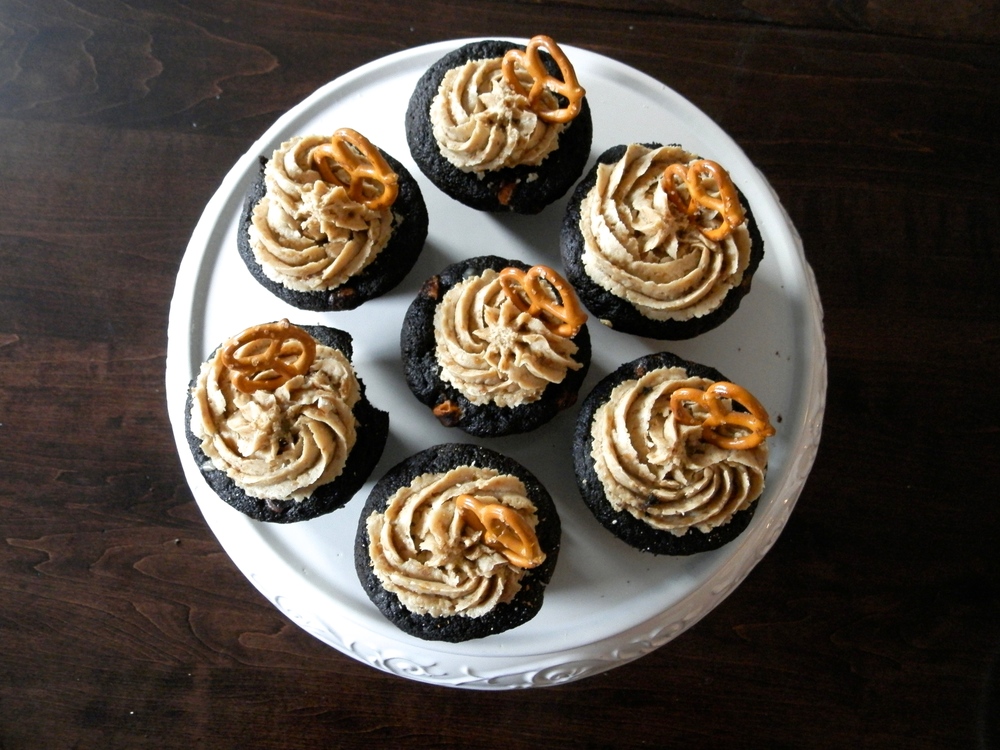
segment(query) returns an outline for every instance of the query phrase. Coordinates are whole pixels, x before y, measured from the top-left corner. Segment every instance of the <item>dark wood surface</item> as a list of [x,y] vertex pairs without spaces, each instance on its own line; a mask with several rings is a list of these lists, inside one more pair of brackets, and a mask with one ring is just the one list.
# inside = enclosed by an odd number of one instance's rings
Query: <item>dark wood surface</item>
[[[0,0],[0,748],[139,747],[567,747],[987,747],[1000,741],[999,493],[1000,231],[996,95],[1000,88],[1000,15],[995,2],[611,2],[361,3],[139,0]],[[829,360],[829,394],[823,438],[814,470],[783,536],[738,590],[688,633],[638,661],[562,688],[486,694],[429,686],[382,674],[325,646],[276,611],[237,570],[209,531],[183,478],[168,424],[164,390],[167,315],[176,271],[194,225],[223,176],[268,125],[321,84],[363,63],[421,43],[468,36],[529,36],[537,32],[614,57],[672,86],[723,125],[772,182],[801,234],[822,295]]]

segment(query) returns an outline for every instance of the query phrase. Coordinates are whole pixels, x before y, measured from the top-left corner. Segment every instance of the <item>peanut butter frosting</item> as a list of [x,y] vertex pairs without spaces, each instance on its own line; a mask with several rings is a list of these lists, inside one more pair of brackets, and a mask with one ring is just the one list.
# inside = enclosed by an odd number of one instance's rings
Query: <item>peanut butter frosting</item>
[[611,505],[618,511],[624,511],[655,528],[681,536],[691,528],[706,532],[729,522],[734,514],[748,507],[761,495],[769,452],[765,441],[750,449],[725,449],[702,440],[702,428],[699,424],[681,423],[670,409],[671,393],[682,388],[707,388],[713,382],[702,377],[690,377],[682,367],[653,369],[639,378],[625,381],[614,388],[608,400],[597,409],[591,426],[592,452],[596,471]]
[[372,514],[365,520],[369,538],[369,553],[375,574],[386,589],[396,594],[410,612],[440,617],[458,615],[474,618],[490,612],[497,604],[510,602],[520,589],[526,569],[511,564],[505,556],[485,542],[483,531],[465,522],[457,503],[461,496],[467,495],[508,506],[519,512],[532,530],[537,525],[536,508],[526,494],[527,490],[518,478],[492,469],[461,465],[447,472],[420,475],[394,493],[383,512]]
[[[444,157],[461,171],[479,174],[520,165],[537,166],[558,147],[559,135],[566,124],[545,122],[533,110],[526,96],[519,93],[503,78],[502,58],[469,61],[446,72],[432,102],[430,113],[434,136]],[[555,95],[546,90],[541,96],[546,108],[555,109],[559,106]],[[529,90],[533,79],[519,65],[516,69],[518,79]]]
[[231,372],[222,362],[221,349],[202,365],[194,387],[190,429],[201,442],[201,448],[215,468],[223,472],[250,496],[266,500],[301,500],[311,495],[316,488],[332,481],[340,475],[356,439],[357,423],[352,409],[360,398],[360,387],[349,360],[337,349],[317,344],[315,358],[307,371],[297,375],[273,390],[264,389],[246,393],[235,387]]
[[573,341],[550,330],[541,319],[526,312],[514,304],[503,290],[498,272],[488,269],[480,275],[470,277],[448,290],[435,310],[434,323],[437,360],[441,367],[441,378],[456,388],[471,402],[478,405],[492,403],[502,407],[512,407],[538,400],[549,383],[561,383],[569,370],[577,370],[583,366],[573,358],[579,349]]
[[688,164],[698,158],[675,145],[652,149],[633,143],[617,163],[597,165],[596,184],[582,201],[579,227],[584,239],[583,265],[590,278],[605,290],[631,303],[640,313],[653,320],[686,320],[713,312],[732,288],[739,286],[750,261],[751,239],[745,222],[719,241],[707,238],[702,230],[714,228],[723,222],[713,213],[690,216],[671,201],[660,179],[669,164]]
[[303,292],[327,290],[338,287],[372,263],[389,241],[394,225],[403,220],[392,212],[391,207],[374,209],[350,198],[347,187],[324,181],[312,158],[313,149],[328,147],[330,138],[321,135],[295,136],[278,147],[265,167],[266,192],[253,210],[249,232],[250,245],[254,256],[268,278],[293,290]]

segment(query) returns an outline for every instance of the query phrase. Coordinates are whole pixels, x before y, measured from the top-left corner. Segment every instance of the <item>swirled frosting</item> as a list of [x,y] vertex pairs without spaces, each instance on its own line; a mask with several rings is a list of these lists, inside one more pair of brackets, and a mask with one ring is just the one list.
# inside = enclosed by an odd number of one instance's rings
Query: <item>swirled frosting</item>
[[480,275],[470,277],[449,289],[436,307],[434,321],[437,360],[441,368],[441,378],[456,388],[475,405],[492,403],[505,408],[539,400],[548,384],[562,382],[568,370],[577,370],[583,365],[572,358],[579,349],[573,341],[550,331],[540,319],[522,311],[511,302],[502,288],[496,271],[488,269]]
[[[624,156],[614,164],[598,164],[595,185],[582,201],[579,227],[584,239],[583,264],[588,275],[599,286],[630,303],[645,316],[654,320],[684,320],[705,315],[719,307],[728,292],[741,283],[750,260],[751,239],[745,224],[737,227],[731,235],[718,242],[705,238],[695,220],[673,205],[660,185],[660,178],[665,168],[672,163],[686,164],[697,158],[677,147],[667,146],[654,149],[632,143],[627,147]],[[711,216],[706,226],[710,229],[721,222]]]
[[350,362],[339,350],[317,344],[315,359],[308,371],[291,379],[276,389],[244,393],[233,385],[229,370],[222,364],[220,351],[202,365],[194,387],[190,429],[201,442],[201,448],[215,468],[222,471],[251,497],[267,500],[300,500],[312,494],[317,487],[332,481],[340,475],[356,439],[356,421],[352,409],[360,398],[360,387]]
[[[526,96],[519,94],[503,79],[501,58],[471,61],[447,71],[431,104],[430,113],[434,136],[443,157],[460,170],[477,174],[520,165],[537,166],[558,146],[559,133],[566,127],[561,123],[546,123],[533,112]],[[546,107],[557,108],[555,95],[546,90],[542,97]],[[527,90],[533,85],[530,76],[518,66],[516,70]]]
[[597,409],[591,426],[592,452],[596,471],[611,505],[617,510],[624,510],[653,527],[680,536],[692,528],[705,532],[727,523],[735,513],[750,506],[762,493],[768,454],[766,442],[750,450],[730,450],[717,447],[701,440],[702,427],[679,424],[670,410],[670,396],[676,389],[686,387],[705,388],[713,382],[699,377],[690,377],[682,367],[654,369],[637,379],[624,381],[614,388],[608,400]]
[[375,259],[389,241],[394,225],[402,220],[388,208],[374,210],[351,199],[344,187],[325,182],[313,165],[310,154],[315,147],[329,143],[329,137],[316,135],[294,137],[279,146],[266,166],[264,174],[266,193],[253,209],[249,231],[250,245],[255,258],[268,278],[295,291],[307,292],[334,289],[359,273]]
[[396,594],[410,612],[438,617],[457,615],[478,617],[492,610],[497,604],[509,602],[521,588],[520,582],[526,571],[509,563],[506,558],[483,541],[481,532],[466,524],[456,506],[456,498],[463,494],[469,494],[489,502],[500,502],[521,512],[532,529],[537,525],[536,508],[526,494],[526,488],[517,477],[486,468],[463,466],[445,472],[420,475],[394,493],[383,512],[370,515],[366,520],[369,541],[369,553],[374,572],[386,589]]

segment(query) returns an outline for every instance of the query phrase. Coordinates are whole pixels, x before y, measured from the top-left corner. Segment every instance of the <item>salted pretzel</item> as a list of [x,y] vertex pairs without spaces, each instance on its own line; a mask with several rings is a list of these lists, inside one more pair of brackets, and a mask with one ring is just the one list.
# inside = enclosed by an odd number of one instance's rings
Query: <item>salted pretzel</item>
[[[379,150],[364,136],[351,128],[341,128],[334,133],[329,143],[315,147],[311,152],[312,162],[325,181],[345,188],[350,198],[374,210],[386,208],[393,204],[398,194],[398,177]],[[365,184],[379,191],[373,196],[366,195]],[[346,174],[348,179],[344,180],[339,172]]]
[[484,502],[468,494],[461,494],[455,500],[459,513],[467,525],[483,533],[482,539],[485,544],[501,554],[514,566],[527,569],[536,567],[544,561],[545,556],[541,549],[535,532],[520,513],[516,509],[498,502]]
[[[776,432],[765,409],[754,396],[742,387],[727,381],[719,381],[704,390],[691,387],[677,389],[671,394],[670,407],[678,423],[689,426],[702,425],[702,439],[724,449],[746,450],[754,448]],[[700,422],[686,406],[687,402],[699,405],[708,410],[708,415]],[[736,402],[746,408],[746,412],[734,411],[719,401],[723,398]],[[747,430],[745,434],[733,436],[721,433],[718,428],[733,427]]]
[[[551,268],[543,265],[536,265],[526,271],[512,267],[504,268],[499,275],[499,282],[505,294],[518,309],[540,319],[555,334],[569,338],[574,337],[587,319],[569,283]],[[542,288],[543,278],[560,298],[558,302]],[[547,316],[540,315],[543,311]]]
[[[575,118],[580,112],[585,91],[579,84],[573,66],[556,42],[550,36],[538,35],[530,39],[525,50],[511,49],[504,56],[502,63],[502,72],[505,80],[517,93],[527,98],[532,109],[542,120],[552,123],[566,123]],[[547,109],[542,100],[542,94],[547,89],[561,95],[569,101],[566,107]],[[556,62],[562,76],[561,80],[549,74],[539,53],[539,48],[544,48]],[[516,72],[515,65],[519,65],[528,72],[532,80],[531,91],[525,89]]]
[[304,330],[283,320],[278,322],[252,326],[228,341],[221,353],[221,361],[231,372],[232,383],[240,392],[251,393],[260,390],[275,390],[293,378],[306,372],[315,360],[316,344],[314,339]]
[[[738,193],[727,171],[716,162],[709,160],[694,160],[687,166],[677,163],[669,165],[665,170],[660,180],[661,187],[676,206],[690,216],[696,215],[701,208],[709,209],[718,213],[722,220],[721,224],[713,229],[698,227],[703,235],[714,241],[719,241],[730,235],[735,228],[742,224],[745,218],[739,199]],[[714,180],[719,193],[718,197],[708,194],[702,177],[705,173]],[[677,180],[685,184],[690,198],[686,203],[677,189]]]

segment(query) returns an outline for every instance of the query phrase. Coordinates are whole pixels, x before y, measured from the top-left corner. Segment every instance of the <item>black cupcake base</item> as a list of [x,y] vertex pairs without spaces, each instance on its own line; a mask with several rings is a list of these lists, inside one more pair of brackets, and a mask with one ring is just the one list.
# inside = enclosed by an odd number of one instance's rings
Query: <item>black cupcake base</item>
[[[564,195],[581,175],[590,156],[593,127],[589,104],[584,97],[580,112],[560,134],[558,148],[547,156],[539,165],[510,167],[485,173],[481,176],[458,169],[443,156],[434,137],[430,114],[431,104],[447,71],[471,60],[501,58],[510,49],[525,49],[507,41],[486,40],[468,44],[444,56],[429,68],[419,80],[411,97],[406,114],[406,135],[411,154],[422,172],[440,189],[455,200],[479,211],[534,214]],[[541,56],[551,75],[561,78],[557,63],[544,51]]]
[[479,437],[494,437],[531,431],[551,420],[561,411],[573,405],[577,400],[580,388],[589,369],[591,357],[591,345],[587,325],[582,326],[572,340],[579,347],[575,359],[583,365],[579,370],[569,370],[561,383],[548,385],[539,400],[514,407],[502,407],[492,404],[477,405],[472,403],[453,386],[442,379],[440,366],[437,361],[434,328],[435,309],[448,290],[468,277],[482,274],[487,268],[499,271],[506,267],[529,268],[525,263],[496,256],[481,256],[452,264],[425,282],[406,313],[401,332],[401,350],[405,377],[408,385],[418,400],[431,408],[442,407],[443,411],[439,419],[445,426],[456,427],[471,435]]
[[653,527],[623,510],[615,510],[609,501],[595,469],[592,448],[591,426],[596,412],[609,398],[614,388],[622,382],[639,378],[650,371],[662,368],[681,367],[691,376],[718,381],[728,380],[717,370],[708,366],[688,361],[668,352],[662,352],[644,356],[623,365],[600,381],[583,402],[578,418],[573,440],[573,463],[579,490],[584,502],[598,521],[611,533],[632,547],[656,555],[686,556],[719,548],[738,537],[749,525],[757,506],[756,501],[746,509],[735,514],[729,522],[706,533],[694,528],[679,536]]
[[[555,568],[560,547],[561,525],[555,505],[545,487],[522,465],[507,456],[479,446],[453,443],[434,446],[404,460],[391,469],[376,483],[361,513],[355,545],[355,567],[362,586],[371,600],[385,617],[406,633],[424,640],[459,642],[490,636],[521,625],[533,618],[541,608],[545,589]],[[527,497],[535,504],[538,522],[535,532],[546,558],[538,567],[527,570],[521,581],[521,588],[511,602],[501,604],[479,617],[457,615],[442,617],[413,613],[404,606],[397,595],[385,589],[373,570],[369,552],[370,539],[367,530],[367,519],[374,513],[384,512],[390,498],[399,488],[410,484],[413,479],[425,473],[443,473],[464,464],[491,469],[518,477],[525,485]]]
[[[591,279],[583,264],[585,241],[579,227],[581,216],[581,203],[596,183],[598,165],[616,163],[624,154],[628,145],[618,145],[605,151],[576,187],[569,201],[560,234],[560,249],[566,276],[576,290],[583,304],[599,319],[614,330],[658,340],[683,340],[693,338],[719,326],[735,313],[744,297],[750,290],[753,277],[764,255],[764,243],[750,207],[743,194],[739,193],[752,243],[750,260],[740,285],[730,290],[719,307],[709,314],[684,320],[654,320],[645,316],[628,301],[609,292]],[[647,142],[646,148],[658,148],[663,144]]]
[[[380,459],[388,436],[389,414],[372,406],[366,397],[364,383],[358,378],[362,396],[353,409],[357,422],[357,438],[341,474],[331,482],[316,488],[313,494],[302,500],[269,501],[250,496],[222,471],[216,469],[200,447],[200,441],[191,430],[192,391],[195,381],[190,384],[185,409],[186,437],[193,456],[206,482],[220,498],[239,511],[260,522],[289,523],[309,520],[341,508],[361,489]],[[308,333],[319,343],[339,350],[350,360],[353,354],[352,338],[346,331],[322,326],[298,326]]]

